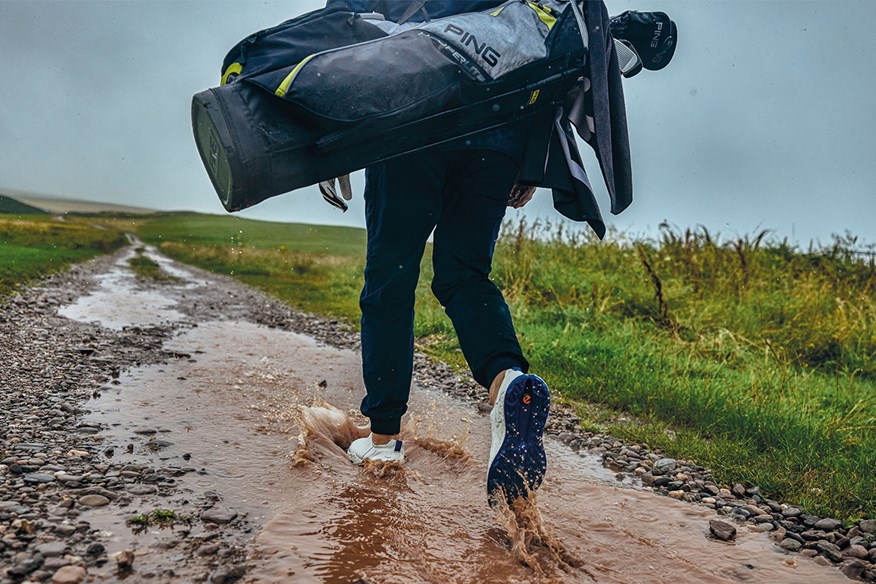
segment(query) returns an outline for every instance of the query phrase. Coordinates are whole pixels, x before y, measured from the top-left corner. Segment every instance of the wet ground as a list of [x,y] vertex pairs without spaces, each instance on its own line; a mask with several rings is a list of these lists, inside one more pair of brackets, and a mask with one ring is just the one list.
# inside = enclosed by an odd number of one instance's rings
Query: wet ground
[[[225,310],[215,295],[228,281],[175,263],[151,250],[147,253],[179,281],[147,285],[137,281],[127,266],[132,249],[97,276],[97,288],[60,309],[64,316],[118,330],[159,326],[174,328],[162,347],[166,362],[124,369],[116,380],[105,383],[87,405],[86,423],[98,428],[114,465],[135,470],[142,467],[169,469],[173,481],[129,486],[126,505],[83,510],[82,517],[101,533],[107,553],[134,550],[136,561],[127,581],[184,581],[309,582],[753,582],[847,582],[836,569],[779,549],[767,535],[742,522],[734,542],[721,542],[709,536],[709,520],[720,518],[713,509],[655,495],[629,479],[620,483],[596,456],[578,454],[557,439],[546,440],[550,468],[534,507],[491,510],[484,489],[489,442],[488,416],[470,403],[429,387],[413,387],[411,409],[403,430],[408,462],[404,467],[351,466],[343,452],[349,441],[365,432],[355,408],[362,394],[359,353],[318,341],[311,336],[258,324],[258,310]],[[132,517],[150,514],[155,509],[173,509],[176,519],[144,526],[130,523]],[[89,579],[102,582],[122,579],[112,561],[89,569]],[[244,560],[228,551],[235,544],[246,550]],[[188,562],[191,557],[206,558],[201,564]]]

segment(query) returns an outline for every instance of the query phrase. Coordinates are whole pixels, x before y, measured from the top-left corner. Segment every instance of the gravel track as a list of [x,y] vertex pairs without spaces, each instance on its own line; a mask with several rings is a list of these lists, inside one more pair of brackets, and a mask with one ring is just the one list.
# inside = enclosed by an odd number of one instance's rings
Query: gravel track
[[[162,348],[176,332],[216,318],[243,320],[309,335],[330,346],[358,350],[358,336],[342,324],[301,313],[234,280],[191,268],[198,278],[216,284],[198,289],[198,294],[177,293],[177,310],[185,316],[173,323],[112,329],[71,320],[58,314],[58,309],[95,290],[96,276],[107,272],[132,250],[128,248],[110,256],[101,257],[51,277],[13,297],[0,311],[0,343],[4,355],[0,378],[0,577],[5,582],[79,582],[98,572],[121,580],[136,559],[126,554],[108,557],[104,533],[82,518],[83,512],[98,507],[125,509],[134,497],[151,498],[155,507],[172,505],[189,513],[190,520],[173,531],[175,539],[167,546],[165,563],[159,561],[138,576],[192,581],[233,582],[246,573],[246,546],[254,530],[244,517],[221,517],[221,493],[206,491],[181,496],[176,487],[177,478],[197,470],[155,457],[147,464],[134,465],[113,461],[116,449],[141,450],[155,443],[156,436],[143,436],[142,444],[107,444],[99,424],[82,421],[86,402],[105,387],[119,383],[120,374],[128,369],[192,356],[175,354]],[[672,459],[606,435],[582,431],[573,413],[557,408],[551,416],[547,432],[583,455],[599,454],[618,479],[671,497],[717,509],[727,522],[715,522],[712,537],[732,539],[735,525],[747,523],[769,532],[782,549],[811,556],[824,563],[836,565],[850,578],[876,582],[876,520],[864,521],[850,528],[832,519],[810,516],[797,507],[762,498],[756,486],[724,485],[713,481],[708,470],[690,461]],[[481,412],[489,410],[483,390],[448,367],[417,354],[415,382],[467,400]],[[145,289],[172,286],[170,282],[139,282]]]

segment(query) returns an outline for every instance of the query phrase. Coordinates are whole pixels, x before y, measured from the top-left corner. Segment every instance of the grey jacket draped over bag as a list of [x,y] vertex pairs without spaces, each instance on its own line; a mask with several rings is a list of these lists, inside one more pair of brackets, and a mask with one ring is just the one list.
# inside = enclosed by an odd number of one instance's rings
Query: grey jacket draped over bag
[[[619,214],[632,203],[632,176],[629,143],[621,74],[611,33],[608,13],[602,0],[585,0],[583,13],[589,41],[588,77],[570,93],[564,105],[533,121],[519,181],[551,189],[555,209],[573,221],[586,221],[601,239],[605,234],[606,227],[581,159],[573,130],[595,151],[610,198],[612,214]],[[547,141],[547,153],[543,151]]]

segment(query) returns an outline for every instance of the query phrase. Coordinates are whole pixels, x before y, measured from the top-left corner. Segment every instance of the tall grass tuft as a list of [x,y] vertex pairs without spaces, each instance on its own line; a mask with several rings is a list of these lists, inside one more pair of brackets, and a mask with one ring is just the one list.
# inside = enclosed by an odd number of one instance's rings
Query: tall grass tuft
[[[771,487],[771,494],[806,503],[812,510],[850,516],[876,513],[876,476],[872,471],[876,460],[876,272],[872,262],[857,256],[847,239],[836,238],[830,246],[804,251],[769,237],[769,232],[726,240],[704,228],[680,230],[664,224],[656,241],[632,241],[616,234],[601,242],[586,236],[568,234],[548,224],[505,225],[505,232],[515,234],[497,247],[494,273],[518,319],[518,327],[534,366],[562,393],[640,415],[639,424],[614,427],[612,431],[655,444],[681,455],[698,454],[727,480],[746,480]],[[679,429],[671,440],[659,428],[668,424]],[[739,454],[728,461],[727,452]]]

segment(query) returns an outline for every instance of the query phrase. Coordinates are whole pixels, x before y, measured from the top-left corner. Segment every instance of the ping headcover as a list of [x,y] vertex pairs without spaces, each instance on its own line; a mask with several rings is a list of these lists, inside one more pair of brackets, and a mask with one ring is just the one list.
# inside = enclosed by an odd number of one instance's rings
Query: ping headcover
[[[677,43],[677,29],[675,24],[664,12],[649,12],[627,11],[610,19],[610,31],[615,40],[622,71],[625,77],[630,77],[638,73],[643,68],[654,71],[664,68],[672,59]],[[634,59],[629,53],[635,53],[640,59]]]

